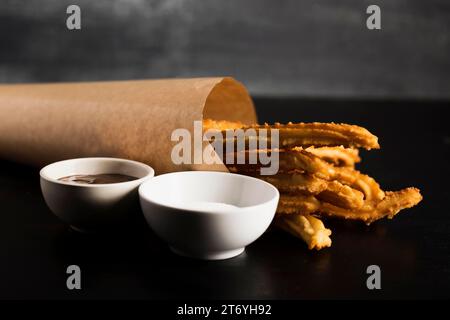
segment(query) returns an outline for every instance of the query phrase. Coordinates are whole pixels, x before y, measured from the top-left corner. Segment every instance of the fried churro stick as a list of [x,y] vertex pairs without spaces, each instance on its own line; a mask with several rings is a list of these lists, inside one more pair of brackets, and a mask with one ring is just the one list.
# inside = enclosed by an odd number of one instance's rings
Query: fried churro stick
[[326,190],[328,183],[324,180],[314,176],[300,172],[296,172],[291,174],[286,174],[280,173],[276,175],[270,176],[259,176],[257,177],[268,182],[272,184],[279,189],[280,192],[291,193],[309,194],[312,195],[318,194],[323,191]]
[[[265,178],[266,181],[271,182],[289,192],[295,192],[292,187],[286,186],[278,180],[285,180],[289,185],[289,172],[300,170],[312,176],[308,181],[300,181],[304,184],[312,183],[311,181],[318,183],[319,179],[323,179],[328,182],[326,187],[315,192],[322,192],[321,199],[345,208],[360,208],[364,199],[369,200],[374,199],[381,200],[385,197],[384,193],[374,179],[350,167],[336,167],[300,147],[289,150],[281,150],[272,152],[279,152],[279,166],[282,173],[272,178]],[[235,164],[230,171],[253,175],[257,176],[258,164],[245,164],[243,165]],[[301,189],[312,194],[317,194],[307,188]],[[246,151],[247,156],[254,152],[259,151]],[[258,150],[262,152],[267,152],[264,150]]]
[[292,154],[295,159],[295,164],[297,168],[309,173],[317,176],[324,179],[329,180],[333,179],[336,173],[336,168],[313,154],[305,150],[301,147],[296,147],[286,152]]
[[245,126],[242,122],[236,121],[216,120],[208,119],[204,119],[202,123],[204,132],[205,131],[210,130],[217,130],[222,131],[232,129],[239,129],[244,127]]
[[[295,148],[291,151],[296,153],[297,166],[306,172],[328,181],[338,181],[343,184],[351,187],[364,193],[365,198],[366,200],[375,199],[380,200],[384,198],[384,193],[374,179],[352,168],[346,167],[336,167],[328,163],[317,156],[301,148]],[[342,190],[348,192],[350,190]]]
[[263,125],[254,125],[248,127],[259,129],[267,128],[280,130],[280,144],[285,147],[306,146],[336,146],[343,145],[349,147],[361,147],[369,150],[379,148],[378,138],[363,127],[348,124],[324,123],[315,122],[311,123],[294,123],[290,122],[287,124],[276,123],[272,125],[267,124]]
[[331,182],[327,184],[327,188],[314,196],[308,193],[291,195],[282,194],[277,211],[278,214],[288,214],[297,212],[300,213],[315,213],[320,207],[321,201],[327,202],[336,206],[348,209],[360,209],[364,204],[363,194],[359,191],[343,185],[338,182]]
[[277,209],[277,215],[292,214],[300,213],[301,214],[311,214],[318,211],[320,209],[321,205],[320,201],[313,196],[309,195],[289,195],[281,194],[280,196],[279,203]]
[[277,210],[278,215],[298,213],[303,214],[311,214],[320,210],[321,206],[321,201],[331,204],[338,207],[350,209],[356,209],[361,208],[364,204],[363,196],[362,193],[356,190],[350,190],[352,188],[333,182],[328,185],[327,189],[315,196],[304,194],[291,195],[287,194],[281,194]]
[[419,203],[423,199],[418,188],[407,188],[402,190],[394,192],[389,191],[385,192],[386,196],[383,200],[377,202],[371,201],[367,201],[361,209],[353,210],[345,209],[326,202],[322,203],[319,210],[320,214],[331,217],[337,217],[354,220],[361,220],[368,224],[385,217],[392,219],[397,213],[403,209],[410,208]]
[[[238,171],[243,173],[247,172],[249,173],[258,171],[261,167],[265,167],[259,160],[261,159],[261,155],[265,155],[270,158],[275,152],[278,155],[270,161],[278,161],[279,172],[286,173],[296,170],[302,170],[312,174],[319,173],[334,167],[300,147],[295,147],[297,148],[287,150],[283,149],[277,149],[273,150],[269,149],[247,150],[224,154],[224,163],[228,163]],[[328,172],[326,176],[333,174],[333,172]],[[325,165],[321,165],[323,161]],[[239,161],[244,163],[239,163]]]
[[341,166],[348,167],[354,167],[356,162],[357,164],[362,160],[359,156],[359,150],[352,148],[346,148],[342,146],[332,147],[317,147],[311,146],[305,149],[305,150],[311,153],[325,161],[336,166],[341,167]]
[[353,220],[361,220],[368,224],[385,217],[391,219],[401,210],[412,207],[421,201],[422,197],[419,190],[415,188],[408,188],[395,192],[387,191],[384,199],[380,201],[365,201],[362,207],[358,209],[352,209],[344,208],[326,201],[325,200],[319,201],[317,196],[295,195],[281,195],[280,202],[277,211],[278,216],[289,215],[294,213],[307,214],[318,213],[325,216],[341,218]]
[[[302,160],[302,152],[312,155],[321,160],[328,165],[334,165],[338,167],[354,167],[355,162],[360,160],[357,149],[338,147],[326,147],[314,148],[310,147],[306,149],[299,147],[295,147],[291,149],[265,149],[247,150],[225,153],[223,156],[223,163],[235,164],[243,170],[248,170],[252,169],[256,170],[263,166],[260,161],[263,154],[269,157],[274,153],[278,153],[278,166],[282,172],[290,171],[296,169],[300,169],[305,170],[304,165],[304,161],[311,161],[314,159],[306,159]],[[239,165],[238,160],[245,163]],[[276,158],[271,160],[275,161]]]
[[[275,150],[268,149],[246,150],[235,152],[225,153],[223,156],[224,163],[230,164],[240,171],[245,172],[257,171],[260,167],[265,166],[260,162],[262,154],[271,157],[273,153],[277,153],[277,157],[273,158],[272,161],[278,161],[279,171],[284,173],[294,170],[303,170],[313,174],[318,174],[326,177],[327,179],[334,174],[336,167],[318,156],[308,151],[311,148],[305,149],[301,147],[295,147],[291,149],[273,149]],[[346,151],[351,149],[342,149]],[[311,149],[315,151],[319,149]]]
[[326,228],[321,220],[310,215],[293,214],[277,218],[274,223],[282,229],[304,240],[310,250],[314,249],[319,250],[326,247],[330,247],[332,242],[330,236],[332,234],[331,230]]
[[[342,146],[332,147],[318,147],[310,146],[304,150],[337,167],[354,167],[357,162],[358,164],[361,160],[358,149],[350,148],[346,148]],[[280,167],[293,167],[295,163],[296,152],[286,152],[288,151],[283,149],[277,150],[258,149],[256,150],[244,150],[244,159],[249,159],[252,153],[256,153],[257,156],[260,153],[268,153],[269,157],[271,152],[279,152]],[[230,163],[236,164],[238,156],[241,152],[224,153],[224,163],[228,159]],[[298,148],[294,147],[291,151],[295,151]],[[259,163],[254,164],[258,165]]]
[[355,189],[359,190],[364,193],[366,201],[371,200],[380,200],[384,199],[385,195],[384,191],[380,187],[378,183],[371,177],[367,175],[363,174],[356,170],[349,168],[336,168],[336,172],[334,178],[338,180],[342,183],[350,186]]
[[[240,166],[229,168],[231,172],[235,172],[243,174],[252,175],[264,180],[274,185],[283,193],[310,195],[317,195],[318,199],[328,202],[339,207],[350,209],[358,209],[364,204],[364,194],[359,190],[347,185],[342,184],[339,180],[326,180],[313,174],[308,174],[308,172],[293,171],[288,173],[279,173],[273,176],[258,176],[258,172],[250,167],[246,166],[247,170],[243,170]],[[322,176],[329,178],[333,176],[334,172]],[[310,172],[320,172],[311,168]],[[303,168],[310,169],[305,165]]]
[[[308,147],[309,146],[338,146],[342,145],[348,147],[361,147],[369,150],[379,148],[378,138],[366,129],[359,126],[346,124],[326,123],[312,122],[314,123],[292,123],[284,124],[276,123],[272,125],[267,124],[261,125],[253,125],[240,127],[241,123],[213,121],[206,118],[203,128],[210,129],[221,130],[224,138],[223,142],[227,142],[227,136],[226,131],[229,130],[243,129],[245,132],[249,129],[255,129],[255,135],[246,135],[246,141],[251,140],[263,139],[260,130],[265,130],[270,135],[265,138],[268,146],[271,142],[270,129],[277,129],[279,132],[279,146],[286,148],[290,148],[298,146]],[[235,140],[235,136],[231,139]]]
[[[298,212],[304,214],[313,219],[317,219],[308,214],[318,214],[326,216],[357,220],[362,220],[368,224],[385,217],[391,218],[403,209],[412,207],[421,201],[422,197],[419,190],[415,188],[408,188],[395,192],[384,192],[373,178],[354,169],[354,164],[360,161],[358,151],[353,147],[362,147],[367,149],[379,148],[377,138],[364,128],[344,124],[324,123],[311,123],[263,125],[242,126],[236,123],[208,124],[226,134],[228,129],[255,129],[245,136],[247,142],[254,140],[258,142],[258,148],[265,139],[265,146],[270,149],[270,136],[259,135],[259,131],[263,129],[278,129],[282,149],[269,151],[279,153],[279,161],[280,173],[274,176],[260,176],[260,178],[274,184],[281,192],[292,194],[282,196],[278,210],[279,222],[284,228],[292,233],[299,235],[309,243],[312,243],[305,232],[308,222],[311,226],[310,218],[299,218]],[[231,171],[258,176],[258,164],[252,164],[242,165],[238,164],[231,167]],[[267,152],[260,149],[252,150],[245,150],[249,156],[254,152]],[[237,137],[229,135],[228,139],[236,143]]]
[[332,181],[327,184],[327,188],[323,191],[317,195],[317,199],[330,203],[336,206],[348,209],[358,209],[362,207],[364,203],[364,195],[363,193],[348,186],[344,185],[337,181]]

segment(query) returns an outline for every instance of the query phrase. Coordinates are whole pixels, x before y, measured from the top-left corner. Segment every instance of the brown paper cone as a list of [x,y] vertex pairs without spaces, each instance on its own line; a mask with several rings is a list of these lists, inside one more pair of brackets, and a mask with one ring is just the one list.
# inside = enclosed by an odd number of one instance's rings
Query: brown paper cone
[[[208,169],[208,166],[174,165],[171,159],[172,146],[176,143],[171,141],[172,131],[177,128],[186,128],[192,132],[193,121],[205,118],[232,120],[239,120],[245,123],[256,123],[256,116],[252,101],[243,85],[231,78],[199,78],[195,79],[174,79],[104,82],[51,84],[0,85],[0,157],[23,163],[40,166],[56,161],[71,158],[97,156],[128,158],[146,163],[152,166],[158,174],[173,171],[201,169]],[[210,167],[215,170],[226,170],[224,165]]]

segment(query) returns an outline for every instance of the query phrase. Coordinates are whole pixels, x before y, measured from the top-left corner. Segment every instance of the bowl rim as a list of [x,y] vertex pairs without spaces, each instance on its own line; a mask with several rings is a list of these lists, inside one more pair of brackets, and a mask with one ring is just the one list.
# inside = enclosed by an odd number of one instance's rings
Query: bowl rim
[[[49,182],[62,185],[66,185],[75,187],[88,188],[98,188],[108,186],[113,186],[129,184],[141,183],[149,178],[154,177],[155,173],[154,169],[150,166],[144,163],[132,160],[120,158],[110,157],[84,157],[80,158],[72,158],[54,162],[47,165],[42,168],[39,173],[41,178]],[[136,166],[143,168],[147,170],[147,174],[140,178],[128,181],[112,183],[100,184],[79,184],[71,182],[61,181],[57,179],[48,176],[45,172],[49,167],[63,164],[64,162],[83,161],[99,161],[104,160],[116,162],[124,162]]]
[[[263,184],[269,187],[274,192],[274,196],[268,200],[251,206],[237,207],[240,209],[237,211],[253,209],[267,205],[275,200],[278,202],[280,195],[279,190],[275,186],[270,183],[255,177],[248,176],[234,173],[217,171],[207,171],[203,170],[199,171],[191,170],[193,171],[181,171],[162,174],[154,177],[153,179],[146,181],[140,185],[138,192],[139,192],[140,201],[144,200],[162,207],[184,211],[202,214],[212,214],[208,212],[200,210],[183,208],[183,207],[173,205],[169,205],[161,202],[150,199],[143,191],[146,186],[151,183],[157,183],[161,178],[159,177],[165,177],[169,175],[193,175],[198,174],[229,175],[238,177],[249,180],[255,181],[258,183]],[[214,215],[221,214],[232,214],[229,212],[215,212]]]

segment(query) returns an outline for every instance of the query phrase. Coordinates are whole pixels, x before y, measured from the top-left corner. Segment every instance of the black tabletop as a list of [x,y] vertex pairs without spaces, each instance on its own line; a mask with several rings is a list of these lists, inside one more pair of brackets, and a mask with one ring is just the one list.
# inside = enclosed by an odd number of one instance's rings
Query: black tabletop
[[[363,162],[358,166],[360,170],[374,176],[387,191],[410,186],[419,187],[425,198],[419,206],[402,212],[392,220],[379,221],[368,227],[361,223],[327,220],[326,224],[333,230],[333,247],[317,252],[308,250],[302,241],[277,230],[270,230],[247,248],[244,254],[232,259],[221,261],[201,261],[178,257],[170,252],[164,243],[153,234],[142,219],[132,230],[122,230],[112,234],[90,235],[76,233],[58,220],[47,208],[41,195],[37,169],[0,160],[0,298],[62,298],[77,299],[82,298],[205,299],[261,299],[372,298],[417,298],[450,297],[450,187],[446,184],[449,179],[450,141],[450,127],[445,116],[450,104],[445,102],[355,101],[323,101],[303,99],[255,99],[260,122],[287,121],[328,121],[354,123],[365,126],[379,137],[382,149],[362,153]],[[66,267],[72,264],[80,265],[82,275],[82,289],[69,291],[66,286]],[[368,290],[366,284],[368,265],[378,265],[381,270],[381,290]]]

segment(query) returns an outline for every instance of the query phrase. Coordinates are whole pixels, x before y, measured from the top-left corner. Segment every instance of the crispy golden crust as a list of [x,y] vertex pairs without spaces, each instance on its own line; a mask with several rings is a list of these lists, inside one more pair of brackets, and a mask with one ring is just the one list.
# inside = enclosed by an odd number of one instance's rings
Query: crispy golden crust
[[[314,212],[332,217],[338,217],[346,219],[362,220],[369,224],[384,217],[393,218],[400,210],[414,206],[422,200],[419,189],[414,188],[409,188],[395,192],[386,192],[386,198],[376,204],[370,204],[366,203],[364,207],[358,210],[344,209],[325,202],[320,202],[313,196],[281,196],[278,210],[278,214],[275,220],[275,225],[288,232],[304,240],[310,249],[320,249],[331,246],[331,231],[325,227],[320,219],[311,215]],[[294,211],[297,207],[297,212]]]
[[[396,192],[387,191],[384,199],[380,201],[373,200],[369,201],[364,201],[363,205],[357,209],[350,209],[331,203],[324,199],[319,200],[320,196],[304,195],[295,196],[293,195],[289,196],[281,195],[280,202],[277,211],[278,216],[288,215],[297,213],[304,214],[316,214],[324,216],[342,218],[352,220],[360,220],[368,224],[386,217],[391,219],[400,211],[414,206],[419,203],[422,199],[420,192],[417,188],[407,188]],[[335,199],[332,199],[335,203]]]
[[[305,150],[310,152],[328,162],[333,164],[337,166],[353,166],[357,163],[361,161],[358,149],[352,148],[346,148],[341,145],[339,146],[334,146],[330,147],[326,146],[322,147],[310,146]],[[224,131],[232,129],[241,129],[246,126],[241,122],[229,121],[221,120],[203,119],[203,131],[211,130],[215,130]],[[292,154],[286,154],[287,157],[292,156]]]
[[331,246],[332,242],[330,236],[332,234],[331,230],[326,228],[320,219],[309,215],[292,214],[292,215],[283,216],[275,219],[275,225],[297,237],[298,237],[304,240],[310,250],[314,249],[319,250]]
[[312,122],[314,123],[294,123],[290,122],[286,124],[275,123],[273,126],[268,124],[247,126],[243,129],[251,128],[258,129],[278,129],[280,132],[280,142],[283,147],[308,146],[336,146],[343,145],[349,147],[360,147],[369,149],[379,149],[378,138],[366,129],[359,126],[346,124],[326,123]]
[[[215,129],[224,131],[222,135],[227,138],[226,130],[242,129],[246,131],[251,128],[255,130],[254,136],[250,135],[246,136],[246,141],[258,139],[260,144],[262,139],[267,140],[267,145],[271,145],[270,129],[277,129],[279,133],[279,146],[285,148],[292,148],[298,146],[306,147],[311,146],[332,146],[359,147],[369,149],[379,149],[378,138],[364,128],[355,125],[328,123],[295,123],[281,124],[277,123],[273,125],[255,125],[239,127],[239,123],[230,123],[228,128],[223,130],[223,127],[227,127],[227,124],[217,124],[217,128],[212,128],[208,119],[204,128]],[[264,138],[260,133],[260,130],[268,131],[268,136]],[[224,138],[224,142],[229,141]]]
[[[407,189],[397,192],[385,193],[374,179],[352,168],[346,167],[335,167],[316,156],[302,149],[297,149],[296,154],[296,165],[303,170],[284,173],[280,173],[274,176],[259,176],[264,180],[275,185],[283,194],[299,195],[301,201],[308,200],[304,205],[294,201],[291,197],[289,202],[281,199],[278,214],[284,214],[296,212],[305,213],[311,213],[315,212],[308,209],[314,200],[303,196],[313,196],[322,204],[318,212],[325,215],[350,219],[355,219],[370,223],[386,216],[391,216],[404,208],[408,208],[418,203],[421,199],[420,193],[417,189]],[[416,195],[420,196],[419,200],[415,203]]]
[[323,191],[317,195],[317,199],[330,203],[339,207],[350,209],[358,209],[362,207],[364,203],[364,197],[363,193],[348,186],[344,185],[337,181],[332,181],[327,184],[327,188]]
[[319,200],[313,196],[309,195],[288,195],[282,194],[280,196],[279,203],[277,209],[277,215],[292,214],[310,214],[318,211],[321,205]]
[[356,170],[348,168],[337,168],[335,178],[343,183],[343,184],[351,186],[353,188],[363,192],[366,201],[371,200],[382,200],[385,196],[384,192],[376,181],[371,177],[367,175],[363,174]]
[[362,208],[355,210],[342,208],[326,202],[322,203],[319,211],[321,215],[354,220],[361,220],[368,224],[385,217],[391,219],[400,211],[407,208],[410,208],[418,204],[423,199],[418,188],[407,188],[402,190],[394,192],[389,191],[385,192],[386,195],[384,199],[380,201],[367,201]]
[[334,166],[333,166],[311,153],[307,151],[300,147],[297,147],[287,152],[296,160],[291,164],[308,173],[313,174],[319,177],[327,180],[331,180],[334,176],[336,171]]
[[[223,161],[231,166],[242,172],[250,172],[259,170],[260,167],[265,166],[261,162],[261,155],[265,155],[270,158],[272,162],[278,161],[279,171],[284,173],[294,170],[304,170],[310,173],[323,175],[324,171],[330,171],[324,173],[328,176],[333,174],[336,168],[344,167],[348,168],[353,167],[355,162],[359,158],[353,150],[355,149],[336,147],[309,148],[305,149],[301,147],[296,147],[291,149],[268,149],[246,150],[227,153],[223,154]],[[331,153],[334,154],[334,160],[327,156],[323,157],[319,156],[314,153],[323,149],[329,149],[326,151],[319,151],[319,154],[323,153],[327,154]],[[340,167],[333,165],[332,160],[341,163]],[[239,159],[242,164],[238,163]]]
[[358,163],[362,160],[359,156],[359,150],[352,148],[346,148],[342,146],[330,147],[317,147],[311,146],[305,149],[305,150],[311,153],[325,161],[338,167],[344,166],[349,167],[354,167],[356,163]]
[[[364,194],[364,199],[376,199],[380,200],[384,198],[384,193],[374,179],[350,167],[336,167],[318,157],[310,152],[300,148],[291,151],[296,154],[296,160],[295,165],[306,172],[322,179],[329,181],[338,181],[342,184],[360,191]],[[341,192],[349,193],[351,190],[348,188],[344,188],[337,185],[330,185],[327,189],[333,188],[334,191],[339,187]],[[353,208],[358,208],[357,206]]]
[[208,119],[204,119],[202,125],[203,123],[203,129],[204,131],[211,130],[218,130],[220,131],[233,129],[237,129],[241,128],[245,126],[242,122],[236,121],[216,120]]
[[[265,177],[259,177],[265,180],[272,183],[276,186],[283,192],[293,192],[300,191],[314,195],[319,194],[318,198],[322,200],[344,208],[357,209],[361,207],[364,200],[376,199],[380,200],[384,198],[384,193],[374,179],[352,168],[346,167],[335,167],[322,159],[307,151],[301,148],[296,148],[295,150],[283,151],[280,152],[280,173],[275,176]],[[244,165],[233,165],[229,171],[258,176],[257,165],[246,164]],[[304,173],[290,174],[297,171],[292,168],[297,168]]]
[[[322,160],[318,157],[300,147],[297,147],[293,149],[280,149],[272,150],[268,149],[248,150],[224,154],[224,163],[230,163],[229,167],[234,167],[237,171],[244,172],[255,172],[265,165],[260,163],[261,155],[267,155],[267,157],[271,157],[272,162],[278,161],[279,173],[286,173],[295,170],[302,170],[312,174],[321,173],[329,168],[333,168],[330,164]],[[238,163],[238,160],[245,163],[242,164]],[[327,176],[333,173],[330,171]],[[276,153],[276,157],[274,157],[274,153]]]
[[291,192],[291,194],[282,193],[279,202],[277,212],[279,214],[288,214],[297,212],[303,214],[316,212],[321,208],[320,203],[323,202],[327,202],[341,208],[352,209],[360,209],[364,204],[364,195],[359,191],[344,185],[337,181],[330,182],[327,182],[324,190],[311,193],[311,188],[307,186],[300,192]]
[[[364,194],[360,191],[351,187],[344,185],[338,181],[328,181],[309,174],[297,172],[293,174],[278,174],[274,176],[260,176],[258,177],[274,185],[279,189],[283,196],[285,195],[298,196],[301,200],[305,200],[304,196],[308,196],[315,195],[317,199],[330,203],[339,207],[350,209],[356,209],[361,208],[364,203]],[[284,203],[284,209],[279,210],[279,214],[287,211],[287,203]],[[304,212],[293,207],[290,209],[293,213],[296,210],[300,212]],[[281,200],[281,204],[285,199],[294,199],[291,197],[287,197]],[[298,200],[297,204],[301,206]],[[292,204],[296,202],[291,202]]]
[[291,174],[279,174],[271,176],[259,176],[257,177],[268,182],[272,184],[278,188],[280,192],[285,193],[293,193],[308,194],[313,195],[318,194],[327,189],[328,182],[315,176],[300,172],[296,172]]

